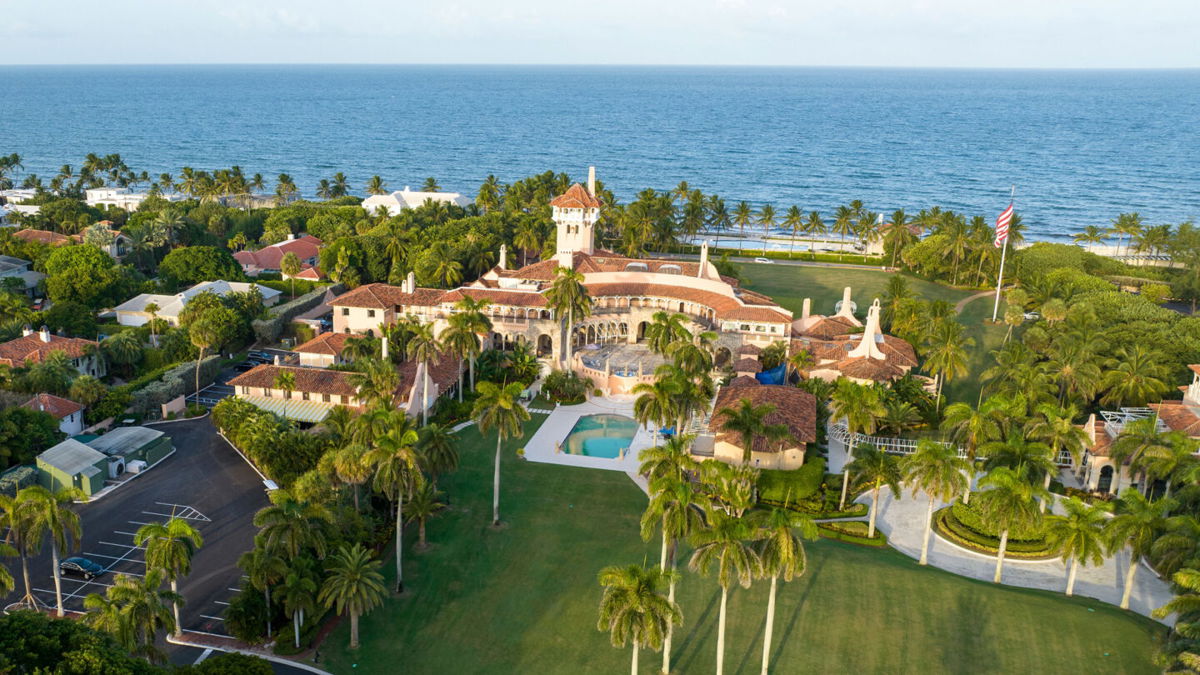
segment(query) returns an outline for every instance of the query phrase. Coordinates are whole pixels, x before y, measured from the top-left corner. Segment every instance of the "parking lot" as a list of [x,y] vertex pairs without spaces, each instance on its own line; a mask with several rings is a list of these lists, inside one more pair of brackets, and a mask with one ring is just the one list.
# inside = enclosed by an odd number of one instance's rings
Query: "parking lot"
[[[190,394],[185,398],[188,404],[198,403],[211,410],[219,401],[234,394],[234,388],[228,385],[228,381],[243,371],[234,366],[226,369],[219,374],[214,383],[204,388],[197,394]],[[273,358],[278,357],[281,363],[285,365],[299,365],[299,355],[295,352],[277,349],[261,349],[254,352]],[[248,358],[243,364],[254,362],[261,363],[269,362],[263,358],[256,359]]]
[[[205,540],[193,559],[191,573],[180,581],[180,591],[185,599],[180,618],[185,631],[225,636],[222,614],[242,581],[242,571],[235,565],[240,554],[252,548],[255,529],[252,523],[253,514],[268,503],[261,477],[218,435],[207,418],[157,426],[171,437],[177,452],[154,469],[94,503],[77,506],[83,530],[82,544],[77,550],[63,553],[60,557],[83,556],[104,567],[106,572],[91,581],[63,575],[62,591],[66,610],[82,611],[83,599],[90,593],[103,594],[118,574],[145,576],[144,549],[132,546],[137,529],[150,522],[163,522],[174,516],[190,521]],[[31,589],[38,601],[50,608],[56,604],[49,547],[45,545],[41,554],[30,560]],[[19,570],[15,570],[18,588],[7,596],[4,604],[18,600],[23,592]]]

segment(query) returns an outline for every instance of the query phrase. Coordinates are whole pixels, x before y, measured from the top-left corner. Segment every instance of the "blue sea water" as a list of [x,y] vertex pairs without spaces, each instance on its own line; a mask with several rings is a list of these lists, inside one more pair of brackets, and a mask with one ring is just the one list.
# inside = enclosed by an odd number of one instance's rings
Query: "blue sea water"
[[120,153],[133,169],[177,174],[181,166],[210,169],[239,164],[248,173],[290,173],[309,195],[319,179],[343,170],[360,192],[369,175],[381,174],[395,190],[435,175],[443,189],[472,193],[489,173],[507,182],[547,169],[582,177],[590,163],[622,200],[646,187],[668,189],[680,181],[727,198],[826,211],[857,197],[875,211],[916,210],[933,205],[993,217],[1007,204],[1010,185],[1017,184],[1017,206],[1034,238],[1064,238],[1088,224],[1105,224],[1120,212],[1138,210],[1149,224],[1200,219],[1200,71],[1050,71],[661,67],[363,66],[164,66],[0,67],[0,152],[23,154],[25,169],[49,179],[64,162],[77,167],[85,153]]

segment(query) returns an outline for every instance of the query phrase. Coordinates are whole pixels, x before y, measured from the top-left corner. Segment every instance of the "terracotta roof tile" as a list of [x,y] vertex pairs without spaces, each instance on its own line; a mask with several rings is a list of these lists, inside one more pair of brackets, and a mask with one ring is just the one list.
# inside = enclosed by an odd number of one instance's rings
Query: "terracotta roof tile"
[[500,305],[534,307],[543,307],[547,305],[546,299],[541,293],[533,291],[521,291],[501,289],[464,287],[445,292],[438,303],[453,303],[465,297],[470,297],[477,300],[487,300],[495,305]]
[[823,317],[803,331],[802,335],[825,339],[831,339],[846,336],[852,334],[856,331],[857,327],[847,319],[837,316],[832,316],[828,317]]
[[741,358],[734,364],[733,369],[736,372],[746,372],[757,373],[763,370],[761,363],[757,359],[751,358]]
[[884,361],[866,357],[859,357],[846,359],[837,363],[836,369],[846,376],[852,378],[879,381],[889,381],[902,377],[905,371],[889,361]]
[[58,246],[70,244],[72,240],[69,236],[49,231],[26,228],[13,233],[12,237],[28,242],[36,242],[53,246]]
[[762,348],[757,345],[751,344],[745,344],[737,349],[737,354],[742,355],[751,355],[756,356],[762,353]]
[[34,332],[29,335],[13,339],[0,345],[0,363],[12,367],[21,367],[27,362],[40,362],[54,351],[63,351],[69,359],[83,357],[89,347],[98,347],[98,343],[85,339],[66,337],[49,334],[50,342],[44,342],[40,336],[40,332]]
[[[742,398],[750,400],[753,405],[773,404],[777,408],[763,420],[768,424],[786,424],[796,441],[803,443],[816,442],[816,400],[811,394],[798,388],[780,385],[746,385],[745,386],[723,387],[718,394],[709,430],[717,434],[717,442],[723,441],[741,447],[740,434],[726,431],[724,427],[724,416],[718,411],[738,407]],[[757,438],[753,449],[757,452],[769,452],[779,450],[768,446],[764,439]]]
[[302,260],[316,258],[323,243],[319,238],[307,234],[299,238],[285,241],[270,245],[256,251],[240,251],[232,255],[243,267],[254,267],[265,270],[280,270],[281,261],[286,253],[294,253]]
[[1191,437],[1200,437],[1200,406],[1189,405],[1180,401],[1164,401],[1159,404],[1150,404],[1150,408],[1156,410],[1160,419],[1172,430],[1181,432]]
[[550,202],[550,205],[559,208],[601,208],[601,202],[587,191],[581,184],[575,183],[563,194],[556,197]]
[[251,387],[276,389],[275,382],[276,375],[282,372],[291,372],[295,379],[295,391],[322,394],[349,396],[356,396],[357,390],[350,382],[351,372],[315,368],[262,364],[229,380],[228,385],[236,387],[246,386]]
[[761,383],[754,377],[746,375],[741,375],[734,378],[725,386],[728,387],[759,386]]
[[25,408],[47,412],[57,419],[61,419],[78,411],[83,410],[84,406],[71,400],[45,393],[39,393],[21,406]]
[[342,306],[363,308],[390,309],[399,306],[433,306],[439,303],[444,291],[437,289],[418,288],[412,293],[404,293],[400,287],[381,283],[374,283],[361,286],[337,297],[330,302],[330,306]]
[[312,339],[294,348],[296,352],[331,355],[335,356],[340,355],[344,347],[344,344],[347,338],[356,336],[350,334],[331,332],[326,332],[317,335]]

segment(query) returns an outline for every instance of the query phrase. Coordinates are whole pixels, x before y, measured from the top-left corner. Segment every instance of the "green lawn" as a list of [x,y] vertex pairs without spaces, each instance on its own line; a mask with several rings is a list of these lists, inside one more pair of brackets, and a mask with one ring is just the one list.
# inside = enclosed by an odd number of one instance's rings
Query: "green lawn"
[[[657,543],[642,544],[636,525],[646,498],[623,473],[529,463],[515,458],[516,441],[504,450],[502,512],[507,527],[497,532],[489,528],[493,445],[470,428],[462,434],[462,469],[442,482],[453,500],[452,509],[430,524],[431,551],[406,554],[406,593],[363,619],[360,653],[347,652],[348,622],[343,622],[322,646],[321,666],[336,673],[613,673],[628,669],[629,650],[614,649],[594,625],[600,592],[595,575],[603,565],[657,562]],[[773,662],[776,672],[1155,672],[1149,657],[1162,629],[1147,619],[1095,602],[1044,592],[997,587],[918,565],[900,553],[824,541],[808,544],[810,567],[805,577],[780,587]],[[675,673],[713,672],[718,601],[715,581],[686,573],[678,595],[686,621],[675,642]],[[758,673],[767,583],[758,583],[750,590],[730,594],[726,664],[729,673]],[[642,673],[658,672],[660,655],[643,653]]]
[[[812,313],[817,314],[833,314],[835,302],[841,300],[844,287],[852,287],[852,297],[863,315],[874,298],[883,298],[889,278],[895,273],[872,269],[836,268],[774,264],[740,264],[738,269],[745,279],[747,288],[771,297],[782,306],[800,315],[805,296],[812,298]],[[910,290],[921,297],[932,300],[946,300],[953,303],[971,295],[972,291],[962,291],[908,276]]]
[[[974,300],[966,305],[957,319],[967,327],[966,335],[975,340],[975,346],[968,350],[968,364],[970,371],[966,377],[949,381],[944,388],[944,393],[948,402],[966,402],[976,406],[979,399],[981,373],[996,364],[991,353],[1001,347],[1008,328],[1004,325],[988,325],[983,322],[991,319],[994,297],[987,297]],[[1004,311],[1002,301],[1000,311]]]

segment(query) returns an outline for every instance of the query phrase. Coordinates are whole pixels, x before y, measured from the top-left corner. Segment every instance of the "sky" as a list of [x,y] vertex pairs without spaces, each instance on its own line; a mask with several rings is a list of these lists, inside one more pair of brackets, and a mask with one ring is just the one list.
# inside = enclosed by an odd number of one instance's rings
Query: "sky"
[[586,0],[338,0],[188,0],[54,0],[0,0],[0,64],[226,63],[374,63],[643,64],[1059,68],[1200,68],[1200,0]]

